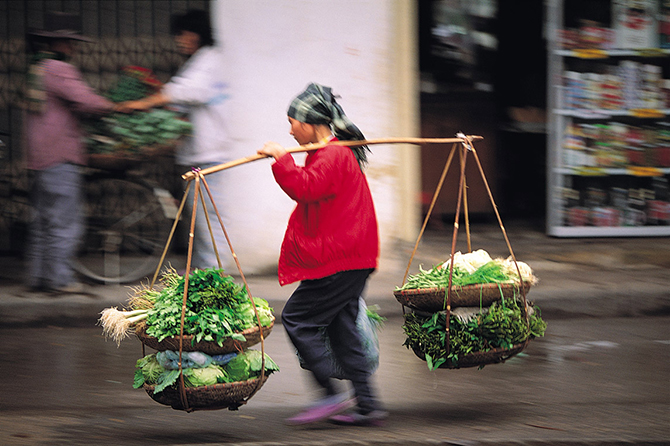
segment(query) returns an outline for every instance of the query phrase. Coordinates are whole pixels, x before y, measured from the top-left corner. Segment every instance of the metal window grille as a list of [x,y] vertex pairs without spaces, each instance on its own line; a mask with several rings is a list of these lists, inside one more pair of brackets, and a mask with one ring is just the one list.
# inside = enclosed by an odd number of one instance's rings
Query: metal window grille
[[29,218],[28,192],[29,186],[28,172],[23,167],[21,135],[22,117],[21,105],[28,60],[26,34],[29,29],[42,28],[45,13],[49,11],[73,12],[81,15],[84,34],[95,39],[95,42],[81,44],[73,62],[82,72],[87,82],[98,91],[104,91],[112,85],[122,66],[137,65],[152,69],[159,79],[165,83],[184,61],[177,52],[170,35],[170,19],[172,15],[192,8],[210,10],[210,0],[33,0],[29,2],[22,0],[6,0],[0,2],[0,251],[21,249],[23,229]]

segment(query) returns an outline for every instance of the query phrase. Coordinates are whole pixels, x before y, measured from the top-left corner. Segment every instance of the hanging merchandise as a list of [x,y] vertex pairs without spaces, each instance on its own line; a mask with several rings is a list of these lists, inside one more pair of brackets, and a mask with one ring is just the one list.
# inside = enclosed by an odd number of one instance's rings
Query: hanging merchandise
[[[190,367],[183,366],[181,370],[189,408],[236,408],[240,401],[248,398],[258,384],[262,374],[266,377],[280,369],[277,365],[266,353],[262,359],[262,353],[256,350],[245,350],[239,353],[220,355],[219,359],[200,353],[211,361],[208,365],[201,367],[194,365]],[[180,369],[166,369],[158,358],[161,353],[170,353],[175,357],[173,361],[179,359],[178,353],[167,351],[148,355],[137,361],[133,388],[144,388],[148,395],[157,402],[181,410],[186,409],[181,400],[178,385]]]
[[[246,280],[204,176],[200,171],[196,171],[195,177],[189,181],[159,263],[150,283],[135,288],[128,301],[128,309],[107,308],[102,312],[100,320],[104,334],[119,343],[130,333],[134,333],[142,343],[143,356],[136,364],[134,387],[142,387],[154,401],[184,411],[228,409],[236,410],[250,399],[279,368],[264,350],[264,339],[270,333],[275,319],[266,300],[252,297]],[[191,270],[193,247],[193,236],[189,240],[185,275],[181,276],[172,268],[165,269],[157,282],[161,268],[193,182],[195,186],[190,224],[190,235],[194,233],[198,202],[206,206],[204,189],[217,216],[244,285],[239,285],[221,269],[221,260],[216,246],[214,246],[219,269]],[[145,346],[158,350],[156,354],[145,355]],[[205,211],[212,243],[215,243],[209,218]],[[249,350],[249,346],[259,344],[261,351]]]
[[[528,339],[543,336],[547,325],[542,319],[538,309],[532,306],[528,306],[529,323],[527,324],[517,299],[511,299],[506,301],[497,301],[487,307],[461,307],[454,309],[450,316],[449,331],[450,335],[448,349],[445,344],[443,335],[446,330],[446,312],[439,312],[429,315],[418,313],[406,313],[403,328],[406,338],[404,345],[409,348],[421,359],[426,360],[429,369],[434,370],[448,364],[452,368],[481,367],[490,361],[501,362],[523,350]],[[458,313],[465,313],[465,318]]]
[[[426,361],[429,369],[445,368],[454,369],[500,363],[521,352],[532,338],[545,335],[546,323],[542,320],[539,308],[527,302],[526,295],[537,280],[530,266],[516,260],[473,144],[473,138],[459,134],[460,142],[453,145],[406,270],[402,285],[395,288],[394,295],[402,305],[404,317],[403,331],[407,337],[403,345],[412,350],[417,357]],[[418,274],[409,275],[412,261],[455,153],[460,155],[460,178],[450,258],[426,271],[420,265]],[[508,259],[493,258],[483,248],[473,251],[471,246],[465,175],[466,159],[471,155],[475,159],[510,253]],[[462,203],[468,252],[455,252]]]
[[[463,254],[459,252],[455,252],[453,273],[451,277],[452,283],[452,308],[463,306],[489,305],[504,298],[512,298],[519,293],[519,279],[514,260],[510,257],[506,259],[492,259],[486,251],[481,249],[474,252]],[[399,302],[408,307],[421,311],[431,312],[444,310],[446,303],[444,297],[450,274],[451,260],[447,260],[426,271],[419,265],[419,273],[409,276],[403,286],[395,288],[394,295]],[[532,284],[536,283],[537,279],[528,265],[521,262],[517,262],[524,279],[524,288],[527,293]]]
[[[236,284],[231,276],[225,275],[222,269],[193,270],[190,274],[185,326],[184,330],[186,343],[182,347],[184,351],[198,351],[214,354],[228,353],[259,342],[259,331],[246,289]],[[115,308],[103,309],[101,320],[104,334],[118,343],[132,331],[149,347],[158,350],[179,349],[180,317],[182,309],[181,291],[186,280],[171,268],[167,268],[160,278],[161,290],[144,286],[135,287],[130,297],[127,311],[120,311]],[[269,334],[274,324],[274,317],[266,299],[254,298],[264,336]]]

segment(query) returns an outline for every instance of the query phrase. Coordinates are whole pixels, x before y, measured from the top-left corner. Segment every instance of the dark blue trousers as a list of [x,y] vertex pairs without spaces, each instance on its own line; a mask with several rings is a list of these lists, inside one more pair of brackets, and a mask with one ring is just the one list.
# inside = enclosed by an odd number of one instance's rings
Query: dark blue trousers
[[351,381],[362,413],[377,409],[375,399],[369,381],[371,374],[360,337],[356,325],[359,307],[358,300],[362,293],[372,269],[344,271],[321,279],[302,281],[287,302],[282,313],[282,323],[290,339],[319,385],[329,394],[336,393],[331,378],[333,371],[324,339],[321,331],[326,329],[331,345],[332,353],[344,370],[346,379]]
[[33,218],[30,224],[26,256],[28,261],[29,276],[26,283],[30,286],[43,286],[55,288],[66,286],[75,281],[75,275],[72,265],[83,231],[83,200],[82,196],[83,178],[80,166],[68,163],[63,163],[35,173],[31,194],[31,199],[33,206]]

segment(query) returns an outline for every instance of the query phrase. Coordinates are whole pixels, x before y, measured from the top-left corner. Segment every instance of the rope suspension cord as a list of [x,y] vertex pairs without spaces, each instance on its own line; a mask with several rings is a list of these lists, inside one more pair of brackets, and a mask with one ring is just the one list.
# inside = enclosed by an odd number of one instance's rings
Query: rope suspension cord
[[527,326],[530,326],[529,315],[528,316],[527,305],[526,292],[522,275],[517,261],[501,218],[497,206],[494,201],[491,190],[485,176],[478,156],[474,146],[470,143],[471,150],[479,170],[488,195],[492,204],[493,208],[495,214],[505,240],[506,244],[516,268],[519,279],[519,286],[523,301],[523,309],[525,316]]
[[162,254],[156,270],[150,283],[150,288],[153,289],[162,265],[164,261],[166,256],[175,232],[179,221],[182,214],[191,185],[191,182],[188,182],[177,212],[170,232]]
[[457,144],[454,143],[443,170],[439,181],[433,196],[421,229],[416,242],[403,278],[403,284],[406,282],[413,259],[416,253],[417,249],[435,205],[440,192],[443,186],[449,167],[450,167]]
[[[469,216],[467,194],[467,184],[466,177],[464,174],[463,179],[463,204],[464,216],[466,232],[467,248],[467,252],[472,252],[471,239],[469,220]],[[462,151],[458,153],[460,153],[462,160],[464,155]]]
[[[265,378],[265,365],[264,338],[263,329],[259,314],[245,276],[242,270],[241,265],[233,247],[229,236],[217,207],[210,189],[206,181],[203,173],[199,171],[199,175],[207,193],[224,235],[241,278],[247,291],[256,319],[259,328],[259,332],[261,349],[261,375],[258,380],[257,384],[253,391],[243,402],[244,405],[261,387]],[[219,268],[223,267],[219,256],[214,237],[207,212],[205,212],[207,219],[211,237],[214,246]],[[204,198],[203,205],[204,207]]]
[[188,413],[193,410],[189,407],[185,387],[182,365],[183,339],[185,316],[187,302],[188,296],[189,274],[191,267],[196,216],[197,214],[197,207],[199,195],[201,194],[200,175],[196,175],[195,180],[195,186],[191,219],[189,233],[189,239],[187,257],[186,272],[184,276],[184,287],[180,326],[179,349],[179,393],[182,406]]
[[450,352],[450,329],[451,299],[455,250],[459,224],[459,216],[461,209],[461,203],[463,199],[463,193],[465,182],[466,153],[469,148],[464,142],[463,144],[460,159],[461,163],[459,187],[452,240],[448,285],[446,293],[446,306],[445,343],[447,358]]
[[[198,201],[202,204],[211,238],[214,248],[219,268],[221,268],[222,264],[216,244],[210,219],[208,213],[203,191],[203,186],[209,198],[227,242],[236,265],[246,289],[258,324],[261,348],[261,374],[253,391],[239,404],[245,404],[261,387],[265,378],[265,361],[263,329],[258,311],[241,266],[208,185],[203,172],[198,169],[193,169],[192,179],[189,179],[171,231],[160,262],[151,283],[151,287],[153,288],[176,228],[184,207],[192,182],[195,182],[192,213],[190,224],[186,271],[184,278],[184,289],[180,324],[179,347],[179,360],[178,365],[180,374],[178,387],[181,404],[187,413],[196,410],[189,406],[183,374],[182,362],[183,350],[185,314],[187,305],[189,280],[192,262],[193,248]],[[142,344],[142,351],[144,356],[144,344]]]

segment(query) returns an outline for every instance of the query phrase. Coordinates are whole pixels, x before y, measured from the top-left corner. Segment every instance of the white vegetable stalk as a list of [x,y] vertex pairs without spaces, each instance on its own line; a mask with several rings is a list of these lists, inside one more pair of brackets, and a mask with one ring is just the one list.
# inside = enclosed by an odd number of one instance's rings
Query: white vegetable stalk
[[[537,277],[535,276],[531,267],[526,263],[520,261],[516,261],[518,267],[524,281],[529,282],[534,286],[538,281]],[[516,266],[512,257],[511,256],[501,262],[504,272],[510,276],[518,278],[519,275]]]
[[[454,269],[463,271],[472,274],[483,265],[493,260],[488,253],[482,249],[480,249],[473,252],[463,254],[459,251],[454,254]],[[451,257],[447,261],[442,264],[441,268],[445,269],[449,268],[451,261]]]
[[145,309],[129,311],[120,311],[115,306],[102,311],[99,321],[103,328],[103,335],[107,338],[111,338],[119,345],[122,340],[130,334],[132,327],[147,317],[149,310]]

